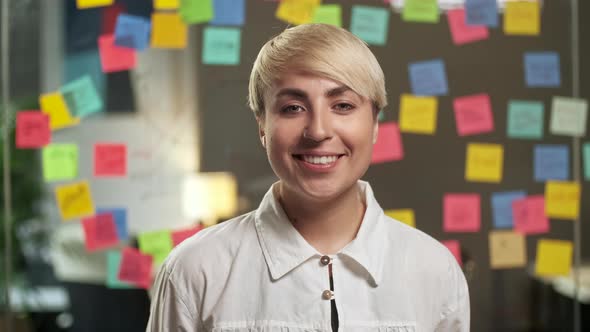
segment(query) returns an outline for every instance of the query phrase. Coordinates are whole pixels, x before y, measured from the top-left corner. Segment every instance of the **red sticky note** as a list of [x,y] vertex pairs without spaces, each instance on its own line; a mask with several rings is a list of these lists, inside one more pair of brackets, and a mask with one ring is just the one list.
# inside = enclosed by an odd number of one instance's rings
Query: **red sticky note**
[[487,39],[489,36],[488,28],[485,26],[467,25],[465,17],[465,9],[455,9],[447,11],[447,17],[449,26],[453,41],[456,45],[460,45],[480,40]]
[[199,224],[198,226],[187,229],[174,231],[171,234],[174,248],[175,247],[186,239],[197,233],[203,229],[204,228],[203,226]]
[[119,242],[116,226],[112,214],[98,214],[92,217],[82,219],[82,223],[85,239],[85,246],[88,251],[95,251],[110,248],[117,245]]
[[549,232],[550,226],[549,220],[545,213],[545,199],[543,195],[533,195],[513,201],[512,206],[514,231],[524,234],[540,234]]
[[397,123],[391,122],[389,123],[383,123],[379,124],[379,128],[377,140],[373,147],[371,162],[372,164],[399,160],[403,159],[403,149],[399,127]]
[[114,35],[110,34],[111,35],[101,35],[98,40],[99,53],[102,69],[104,73],[123,71],[133,69],[136,65],[136,53],[135,49],[116,46],[114,43]]
[[124,5],[120,3],[114,3],[116,4],[103,8],[102,13],[101,28],[101,32],[103,35],[108,34],[114,34],[116,22],[118,15],[125,12],[126,10]]
[[139,287],[147,289],[151,286],[151,275],[153,262],[153,258],[151,255],[143,254],[139,250],[129,247],[125,247],[121,252],[121,262],[117,277],[120,281],[127,282]]
[[458,240],[445,240],[447,241],[442,241],[442,244],[446,246],[456,259],[459,265],[462,266],[462,262],[460,244]]
[[463,136],[491,132],[494,130],[493,117],[490,99],[488,94],[475,94],[477,95],[466,96],[457,98],[453,101],[457,131],[459,136]]
[[125,144],[114,144],[102,143],[100,144],[95,144],[94,149],[94,176],[100,177],[101,176],[125,176],[127,168],[127,150]]
[[456,194],[445,194],[443,200],[443,228],[445,232],[476,232],[480,230],[481,223],[480,198],[480,194],[464,194],[458,193]]
[[15,142],[17,148],[37,148],[45,146],[49,144],[51,140],[50,120],[48,115],[40,111],[19,111],[16,116],[16,137]]

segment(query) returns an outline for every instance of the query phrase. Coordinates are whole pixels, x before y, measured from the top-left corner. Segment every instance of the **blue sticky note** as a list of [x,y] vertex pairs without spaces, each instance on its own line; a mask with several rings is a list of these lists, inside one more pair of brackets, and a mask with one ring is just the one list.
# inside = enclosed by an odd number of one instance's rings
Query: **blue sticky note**
[[78,117],[84,117],[94,113],[102,111],[104,106],[102,100],[89,75],[87,75],[72,81],[63,86],[60,90],[71,114]]
[[245,9],[244,0],[214,0],[213,4],[214,14],[213,19],[209,23],[212,25],[221,25],[236,26],[240,26],[244,25],[245,17]]
[[129,240],[128,239],[127,214],[127,212],[125,208],[97,208],[96,211],[97,214],[106,213],[112,213],[113,217],[116,227],[118,238],[123,241]]
[[534,147],[534,177],[536,181],[541,182],[549,180],[569,180],[569,149],[567,145],[549,144],[541,144]]
[[149,42],[151,27],[151,23],[147,18],[125,14],[119,14],[116,21],[115,30],[115,45],[123,47],[132,48],[138,50],[144,50],[149,46]]
[[508,137],[526,139],[540,139],[543,137],[544,121],[544,103],[537,101],[515,100],[510,100],[508,105],[507,132]]
[[108,288],[119,289],[124,289],[137,288],[132,285],[121,281],[117,277],[121,260],[121,251],[111,250],[107,252],[107,276],[106,285]]
[[412,92],[414,95],[431,96],[435,96],[446,95],[448,92],[448,85],[443,61],[439,59],[434,60],[410,63],[409,66],[409,73]]
[[583,144],[583,156],[584,172],[584,176],[586,180],[590,180],[590,142]]
[[464,5],[465,11],[465,17],[467,25],[482,25],[490,27],[498,27],[498,8],[496,0],[466,0]]
[[560,87],[560,63],[559,54],[555,52],[526,52],[524,55],[525,77],[527,87]]
[[507,192],[500,192],[492,193],[491,200],[492,209],[494,226],[497,228],[513,228],[513,215],[512,204],[515,200],[522,199],[526,197],[526,191],[509,191]]
[[389,26],[389,19],[390,11],[387,9],[360,5],[356,5],[352,7],[350,31],[357,36],[369,44],[376,45],[385,45],[387,38]]
[[202,53],[202,60],[204,64],[217,65],[237,65],[240,63],[241,31],[239,28],[207,27],[204,30],[203,46]]
[[98,49],[93,49],[87,51],[69,54],[65,56],[63,69],[64,71],[63,75],[64,79],[62,83],[65,84],[80,78],[86,75],[90,77],[101,99],[104,100],[106,95],[106,76],[102,69]]

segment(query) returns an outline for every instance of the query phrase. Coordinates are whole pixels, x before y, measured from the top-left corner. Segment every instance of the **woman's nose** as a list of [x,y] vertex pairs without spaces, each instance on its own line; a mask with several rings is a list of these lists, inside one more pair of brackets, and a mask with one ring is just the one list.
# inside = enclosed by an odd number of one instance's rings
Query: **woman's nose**
[[330,121],[330,116],[329,112],[317,111],[313,111],[308,113],[308,119],[307,124],[303,132],[303,138],[315,142],[321,142],[332,137],[332,127]]

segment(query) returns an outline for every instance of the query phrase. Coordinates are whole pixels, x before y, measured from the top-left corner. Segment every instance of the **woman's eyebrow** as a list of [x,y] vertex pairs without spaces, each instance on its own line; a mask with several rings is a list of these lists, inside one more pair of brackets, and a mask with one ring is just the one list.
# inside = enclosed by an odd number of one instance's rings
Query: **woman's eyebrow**
[[307,98],[307,96],[308,96],[306,92],[302,90],[294,88],[285,88],[280,90],[279,90],[276,96],[277,99],[286,96],[294,97],[299,98]]
[[328,97],[332,97],[341,95],[348,91],[352,91],[348,86],[344,85],[338,87],[330,89],[325,92],[325,96]]

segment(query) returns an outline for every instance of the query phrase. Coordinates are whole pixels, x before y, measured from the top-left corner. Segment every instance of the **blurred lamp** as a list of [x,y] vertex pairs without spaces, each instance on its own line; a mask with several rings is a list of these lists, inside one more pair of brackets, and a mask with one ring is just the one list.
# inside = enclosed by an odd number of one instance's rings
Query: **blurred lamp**
[[233,174],[224,172],[213,172],[209,173],[201,173],[191,174],[186,177],[183,184],[183,211],[186,217],[194,220],[198,220],[207,226],[215,223],[220,219],[233,217],[236,214],[238,203],[237,182]]

